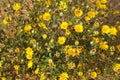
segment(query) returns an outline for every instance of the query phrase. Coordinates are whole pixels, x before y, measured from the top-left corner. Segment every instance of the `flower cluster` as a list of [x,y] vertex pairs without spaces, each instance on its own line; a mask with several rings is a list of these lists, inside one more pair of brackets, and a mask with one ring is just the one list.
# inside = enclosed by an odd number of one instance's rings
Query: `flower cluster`
[[0,80],[104,80],[103,77],[106,80],[119,80],[120,70],[120,10],[116,7],[119,7],[119,0],[61,0],[5,0],[1,0],[0,3],[1,7],[0,8]]

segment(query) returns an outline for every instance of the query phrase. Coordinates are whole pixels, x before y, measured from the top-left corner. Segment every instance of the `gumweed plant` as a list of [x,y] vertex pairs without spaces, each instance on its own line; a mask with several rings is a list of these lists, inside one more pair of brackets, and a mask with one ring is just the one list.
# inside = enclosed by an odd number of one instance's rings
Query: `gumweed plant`
[[1,0],[0,3],[0,79],[3,80],[119,80],[120,78],[120,9],[117,8],[120,2],[116,0],[115,1],[111,0]]

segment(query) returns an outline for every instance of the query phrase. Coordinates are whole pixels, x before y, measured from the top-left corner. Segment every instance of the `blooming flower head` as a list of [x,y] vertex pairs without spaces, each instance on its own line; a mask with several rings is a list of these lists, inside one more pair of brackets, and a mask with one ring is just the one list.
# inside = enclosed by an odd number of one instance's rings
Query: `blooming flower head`
[[8,24],[8,23],[7,19],[4,19],[3,22],[4,25]]
[[81,24],[76,24],[74,27],[75,31],[79,33],[83,32],[83,25]]
[[109,34],[110,33],[110,29],[108,25],[103,25],[101,30],[102,34]]
[[47,38],[47,34],[43,34],[42,37],[44,40]]
[[76,17],[81,17],[83,15],[83,11],[80,9],[76,9],[75,8],[74,13]]
[[116,37],[117,33],[117,29],[115,27],[111,27],[110,29],[110,33],[111,35],[115,35]]
[[62,10],[68,9],[67,8],[67,3],[64,1],[60,1],[59,5],[59,9]]
[[66,35],[70,35],[71,34],[70,30],[66,29],[65,33]]
[[87,15],[88,15],[89,18],[94,18],[96,14],[97,13],[93,11],[89,11]]
[[112,68],[114,70],[112,71],[118,72],[120,69],[120,64],[119,63],[115,63]]
[[63,36],[59,36],[61,37],[58,37],[58,43],[61,45],[65,43],[66,39],[67,38]]
[[20,66],[18,65],[14,65],[14,69],[17,71],[18,71]]
[[44,74],[43,72],[40,76],[40,80],[45,80],[46,78],[45,72]]
[[51,14],[48,12],[46,12],[44,13],[42,18],[44,19],[42,20],[49,21],[51,18]]
[[34,72],[36,74],[40,73],[39,72],[39,68],[36,68]]
[[106,42],[101,42],[100,41],[99,48],[103,50],[107,50],[109,48],[108,43],[109,42],[104,41]]
[[26,24],[24,28],[24,30],[25,32],[29,32],[32,28],[30,24]]
[[66,22],[62,22],[60,26],[62,28],[60,29],[65,29],[66,30],[68,26],[68,23]]
[[28,59],[32,59],[33,53],[33,52],[32,48],[28,47],[27,49],[26,47],[26,58]]
[[81,76],[79,77],[83,76],[83,72],[79,71],[81,72],[78,72],[78,76]]
[[20,3],[16,3],[12,6],[13,10],[17,11],[21,8]]
[[62,72],[64,73],[60,74],[59,79],[60,80],[68,80],[68,74],[66,72]]
[[33,64],[33,61],[31,60],[29,61],[28,62],[27,67],[30,68],[32,68]]
[[94,79],[95,78],[97,77],[97,73],[95,72],[91,72],[90,75],[90,77]]

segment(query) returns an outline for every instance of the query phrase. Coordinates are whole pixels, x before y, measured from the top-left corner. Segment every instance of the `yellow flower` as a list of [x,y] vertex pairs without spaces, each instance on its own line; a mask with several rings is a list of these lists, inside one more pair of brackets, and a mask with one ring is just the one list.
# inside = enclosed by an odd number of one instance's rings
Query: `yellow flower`
[[119,63],[115,63],[112,68],[114,70],[112,71],[118,72],[120,69],[120,64]]
[[120,44],[116,46],[119,52],[120,50]]
[[47,29],[46,25],[43,23],[38,23],[38,26],[44,29]]
[[18,65],[14,65],[14,69],[17,71],[18,71],[20,66]]
[[76,24],[74,27],[75,31],[80,33],[83,32],[83,26],[80,24]]
[[7,19],[4,19],[3,22],[4,25],[8,24],[8,23]]
[[67,28],[65,32],[66,35],[70,35],[71,33]]
[[0,61],[0,69],[2,66],[2,61]]
[[46,78],[45,74],[43,72],[40,76],[40,80],[45,80]]
[[107,43],[109,42],[104,41],[106,42],[100,42],[99,47],[99,48],[103,50],[107,50],[109,47]]
[[39,68],[36,68],[34,72],[36,74],[40,73],[39,72]]
[[51,4],[51,0],[46,0],[45,3],[48,8]]
[[82,77],[83,76],[83,72],[79,71],[81,72],[78,72],[78,76]]
[[89,11],[87,15],[88,15],[89,18],[94,18],[96,14],[97,13],[93,11]]
[[12,6],[13,10],[17,11],[21,8],[20,3],[17,3]]
[[107,0],[100,0],[100,2],[104,4],[107,3]]
[[32,59],[33,54],[33,50],[29,47],[27,48],[26,49],[26,58],[28,59]]
[[51,18],[51,14],[48,12],[46,12],[44,13],[42,18],[44,19],[42,20],[49,21]]
[[35,39],[31,39],[30,42],[30,44],[35,44],[36,42],[36,40]]
[[64,73],[60,74],[59,79],[60,80],[68,80],[68,74],[66,72],[62,72]]
[[25,32],[29,32],[32,28],[30,24],[26,24],[24,28],[24,30]]
[[102,34],[109,34],[110,33],[110,29],[108,25],[103,25],[101,30],[102,32]]
[[6,78],[4,77],[0,78],[3,80],[6,80]]
[[98,35],[100,33],[97,31],[92,32],[95,34],[93,35]]
[[68,69],[74,69],[75,67],[75,63],[71,62],[69,63],[68,64]]
[[97,37],[93,37],[93,40],[92,41],[96,43],[100,42],[99,41],[99,38]]
[[68,25],[68,23],[66,22],[62,22],[60,26],[62,30],[63,29],[67,29]]
[[67,9],[67,5],[65,1],[60,1],[59,8],[60,10],[64,10]]
[[66,39],[66,37],[62,36],[60,37],[58,37],[58,43],[61,45],[65,43]]
[[94,27],[99,27],[99,22],[96,21],[94,24]]
[[85,18],[85,21],[89,21],[90,19],[87,15]]
[[76,9],[75,8],[74,13],[76,17],[81,17],[83,15],[83,11],[80,9]]
[[43,34],[42,37],[44,40],[47,38],[47,34]]
[[97,73],[95,72],[91,72],[90,75],[91,78],[95,79],[97,77]]
[[113,35],[117,35],[117,29],[115,27],[111,27],[110,30],[110,34]]
[[115,51],[115,47],[114,46],[110,46],[110,51]]
[[75,43],[75,45],[79,45],[79,41],[76,40]]
[[31,60],[29,61],[28,62],[27,67],[30,68],[32,68],[33,64],[33,61]]

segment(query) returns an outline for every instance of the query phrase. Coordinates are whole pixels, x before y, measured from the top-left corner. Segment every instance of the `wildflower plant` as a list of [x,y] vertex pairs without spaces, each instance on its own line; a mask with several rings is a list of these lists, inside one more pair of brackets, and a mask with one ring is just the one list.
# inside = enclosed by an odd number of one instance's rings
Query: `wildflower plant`
[[0,3],[0,79],[3,80],[61,80],[86,80],[90,79],[97,80],[103,80],[105,77],[105,80],[120,80],[120,17],[119,0],[114,0],[116,1],[110,0],[1,0]]

